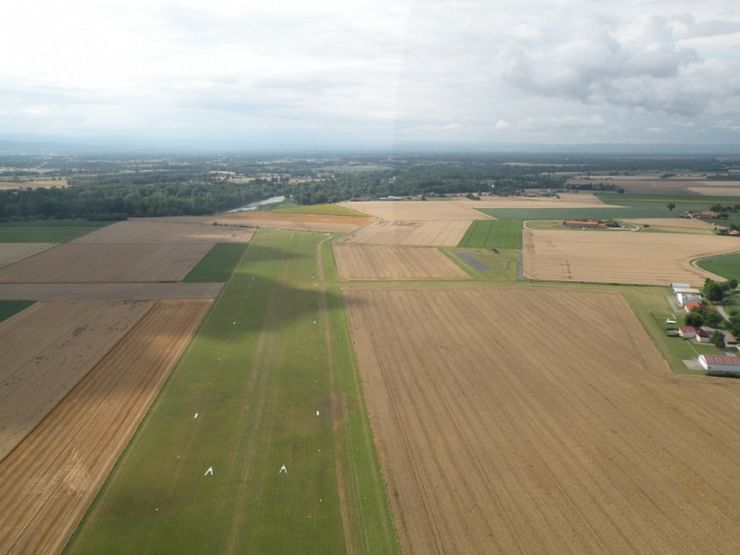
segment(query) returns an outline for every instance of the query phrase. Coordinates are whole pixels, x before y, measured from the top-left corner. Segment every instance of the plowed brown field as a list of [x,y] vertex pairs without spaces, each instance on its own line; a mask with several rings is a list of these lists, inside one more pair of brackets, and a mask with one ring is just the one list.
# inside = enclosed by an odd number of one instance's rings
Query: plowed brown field
[[181,281],[214,245],[206,242],[192,243],[92,243],[70,242],[0,269],[0,283],[53,283],[167,281]]
[[0,267],[20,260],[41,252],[55,246],[55,243],[0,243]]
[[538,230],[524,229],[524,276],[533,279],[544,280],[666,285],[676,281],[699,285],[708,277],[721,280],[718,276],[691,266],[691,261],[700,257],[736,251],[740,248],[740,242],[736,238],[697,234],[673,233],[641,233],[616,231]]
[[105,356],[66,397],[0,465],[0,550],[4,553],[57,553],[62,549],[159,391],[162,384],[186,347],[210,305],[209,301],[164,301],[156,304],[134,329]]
[[344,279],[364,280],[446,279],[468,279],[471,277],[436,248],[422,247],[402,247],[371,245],[356,245],[344,243],[334,243],[334,251],[337,268],[340,277]]
[[366,244],[410,245],[427,246],[457,246],[470,225],[470,221],[385,221],[381,220],[373,223],[354,232],[347,238],[347,242]]
[[740,541],[740,381],[673,376],[623,298],[615,294],[543,289],[393,290],[345,291],[364,390],[402,548],[406,554],[459,553],[733,553]]
[[72,302],[54,301],[38,303],[0,324],[0,434],[0,461],[4,458],[53,408],[78,382],[124,335],[153,305],[148,302]]
[[130,243],[195,242],[204,241],[212,243],[221,242],[248,242],[254,234],[254,229],[234,226],[215,226],[205,222],[201,223],[173,218],[165,219],[136,219],[118,222],[81,237],[75,242],[92,243]]

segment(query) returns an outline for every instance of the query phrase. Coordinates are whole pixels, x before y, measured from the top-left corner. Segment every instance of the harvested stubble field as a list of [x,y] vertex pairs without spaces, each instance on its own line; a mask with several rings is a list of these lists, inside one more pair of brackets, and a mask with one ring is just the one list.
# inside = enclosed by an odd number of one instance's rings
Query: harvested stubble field
[[77,242],[94,243],[159,243],[194,242],[205,241],[211,243],[244,242],[251,240],[254,232],[253,228],[223,225],[219,226],[202,222],[184,220],[180,221],[175,217],[165,219],[135,219],[115,223],[80,238]]
[[215,218],[205,219],[210,222],[215,221],[221,224],[231,224],[248,225],[261,228],[270,228],[290,230],[297,230],[327,232],[349,232],[371,222],[371,217],[323,214],[268,212],[245,212],[221,215]]
[[85,243],[75,241],[64,244],[0,269],[0,283],[69,283],[100,282],[181,281],[211,248],[214,244],[205,242],[192,243]]
[[144,315],[151,308],[152,302],[67,302],[59,301],[38,303],[0,325],[0,343],[3,347],[0,356],[0,461],[4,458],[57,404],[78,382]]
[[433,247],[406,247],[379,245],[356,245],[344,243],[334,243],[334,251],[338,274],[342,279],[357,280],[398,280],[421,279],[471,279],[468,275],[449,258]]
[[347,242],[363,244],[410,245],[425,246],[456,246],[464,235],[470,223],[469,221],[387,221],[379,220],[356,231],[347,238]]
[[76,527],[157,394],[162,384],[186,347],[210,305],[209,301],[165,301],[156,304],[137,326],[106,355],[0,465],[0,549],[4,553],[59,553]]
[[59,179],[30,179],[15,181],[0,180],[0,190],[31,189],[46,189],[55,187],[62,188],[66,188],[68,184],[65,178]]
[[39,253],[56,245],[53,243],[0,243],[0,267],[1,267]]
[[361,201],[340,203],[341,206],[361,211],[381,219],[395,221],[471,221],[481,219],[490,219],[490,217],[474,209],[471,201],[451,200],[433,201]]
[[721,279],[717,276],[694,267],[690,261],[701,257],[736,251],[740,246],[740,241],[733,237],[679,233],[639,233],[623,231],[590,231],[540,230],[524,229],[524,276],[531,279],[542,280],[664,285],[677,281],[701,286],[706,278]]
[[689,187],[689,191],[706,196],[719,196],[736,197],[740,196],[740,182],[725,182],[727,185],[719,185],[723,182],[711,182],[714,186]]
[[601,199],[594,195],[589,193],[560,193],[559,198],[553,197],[483,197],[478,201],[474,201],[466,199],[461,202],[465,205],[474,208],[516,208],[520,209],[535,208],[602,208],[605,206]]
[[683,553],[731,553],[740,543],[740,426],[740,382],[722,379],[674,377],[621,295],[553,289],[498,289],[354,290],[345,292],[365,393],[401,545],[405,553]]

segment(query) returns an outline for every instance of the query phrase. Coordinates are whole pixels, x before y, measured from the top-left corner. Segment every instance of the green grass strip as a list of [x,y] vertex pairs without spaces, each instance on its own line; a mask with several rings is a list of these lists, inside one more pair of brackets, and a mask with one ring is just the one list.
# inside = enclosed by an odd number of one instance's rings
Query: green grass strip
[[184,279],[185,282],[203,282],[208,283],[225,282],[228,280],[248,246],[248,243],[218,243],[207,254],[191,271]]

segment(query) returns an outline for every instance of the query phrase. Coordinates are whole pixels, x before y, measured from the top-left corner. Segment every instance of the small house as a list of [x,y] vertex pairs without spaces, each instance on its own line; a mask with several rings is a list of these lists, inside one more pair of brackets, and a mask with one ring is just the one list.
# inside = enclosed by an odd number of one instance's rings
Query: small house
[[701,302],[697,301],[692,301],[687,303],[684,307],[685,312],[688,313],[692,311],[693,310],[699,310],[701,309],[703,305]]
[[701,343],[710,343],[712,334],[712,331],[702,327],[696,329],[696,333],[695,338],[696,342]]
[[688,339],[694,338],[696,335],[696,328],[692,326],[681,326],[678,333],[680,337]]

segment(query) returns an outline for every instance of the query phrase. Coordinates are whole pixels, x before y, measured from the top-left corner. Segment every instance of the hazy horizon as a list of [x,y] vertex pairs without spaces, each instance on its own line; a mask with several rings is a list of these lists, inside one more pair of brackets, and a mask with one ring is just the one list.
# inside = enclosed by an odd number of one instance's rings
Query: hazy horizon
[[205,5],[191,0],[88,3],[67,0],[51,4],[32,0],[6,7],[6,31],[0,38],[0,47],[12,54],[0,69],[0,125],[3,140],[84,143],[100,141],[132,148],[228,150],[232,149],[327,150],[531,149],[534,144],[546,150],[596,145],[648,146],[658,152],[728,152],[740,144],[740,5],[724,0],[701,2],[650,0],[621,2],[618,10],[590,0],[530,1],[406,2],[334,1],[305,4],[292,1],[244,5],[226,0]]

